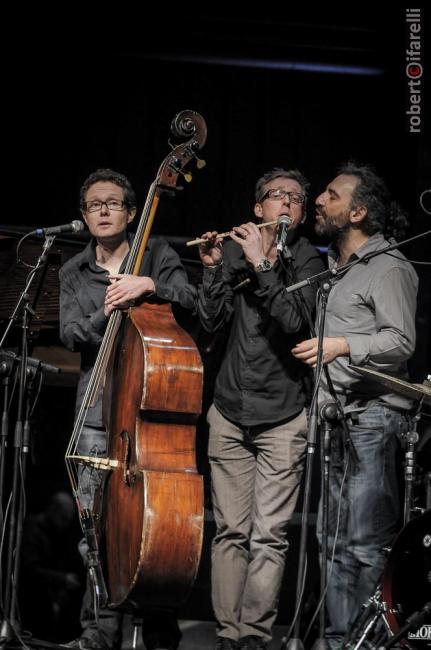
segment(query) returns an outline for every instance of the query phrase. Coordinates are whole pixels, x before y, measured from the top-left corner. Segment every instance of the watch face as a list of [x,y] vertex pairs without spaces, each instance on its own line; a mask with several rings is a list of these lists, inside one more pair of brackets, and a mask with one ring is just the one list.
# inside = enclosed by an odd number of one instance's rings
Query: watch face
[[262,259],[260,263],[257,265],[256,270],[259,271],[267,271],[271,270],[272,266],[268,259],[264,258],[266,259]]

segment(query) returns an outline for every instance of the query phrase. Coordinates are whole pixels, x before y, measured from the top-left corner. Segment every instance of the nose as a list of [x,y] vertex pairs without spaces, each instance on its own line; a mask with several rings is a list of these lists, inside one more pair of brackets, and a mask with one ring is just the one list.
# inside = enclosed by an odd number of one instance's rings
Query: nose
[[316,206],[323,206],[324,204],[324,198],[325,192],[323,192],[316,198],[315,203]]
[[109,213],[109,209],[107,204],[108,203],[103,201],[101,206],[100,211],[102,213]]

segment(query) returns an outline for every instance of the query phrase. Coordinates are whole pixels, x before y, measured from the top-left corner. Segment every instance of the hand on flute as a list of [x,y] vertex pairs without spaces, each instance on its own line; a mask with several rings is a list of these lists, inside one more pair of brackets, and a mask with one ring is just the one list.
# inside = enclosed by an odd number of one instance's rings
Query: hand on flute
[[218,234],[217,231],[208,231],[198,240],[199,244],[199,252],[202,263],[207,267],[216,266],[221,263],[223,255],[222,244],[222,235]]
[[263,248],[263,242],[259,227],[253,222],[249,222],[239,226],[235,226],[231,234],[231,238],[242,248],[246,261],[255,268],[265,256]]

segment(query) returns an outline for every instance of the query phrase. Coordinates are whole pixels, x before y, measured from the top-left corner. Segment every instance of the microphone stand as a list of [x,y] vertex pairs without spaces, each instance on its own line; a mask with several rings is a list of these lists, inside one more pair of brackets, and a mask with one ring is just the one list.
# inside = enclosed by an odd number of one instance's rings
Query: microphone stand
[[28,311],[33,317],[35,314],[29,303],[29,296],[28,292],[38,271],[46,266],[49,251],[55,239],[55,235],[50,235],[45,238],[42,252],[36,263],[35,267],[31,271],[28,276],[26,285],[18,300],[1,340],[0,341],[0,350],[3,348],[4,342],[10,330],[20,311],[23,311],[23,322],[24,320],[24,316]]
[[[295,641],[291,640],[292,646],[303,646],[299,638],[301,606],[305,581],[306,553],[306,545],[307,541],[312,472],[312,464],[316,443],[316,433],[319,416],[315,416],[316,425],[312,428],[310,419],[310,426],[307,438],[307,461],[305,471],[305,485],[304,494],[308,496],[304,499],[301,522],[301,532],[299,553],[295,615]],[[348,427],[342,407],[337,397],[327,366],[323,367],[329,391],[333,400],[334,417],[341,421],[344,446],[349,452],[351,456],[352,465],[356,465],[358,458],[350,436]],[[324,640],[324,620],[325,612],[323,599],[326,592],[326,561],[325,564],[325,573],[321,573],[320,624],[321,637],[315,642],[316,648],[327,646]],[[282,248],[279,257],[280,262],[285,270],[290,272],[293,281],[297,282],[296,272],[293,263],[293,255],[287,245],[288,237]],[[309,309],[302,293],[302,286],[298,293],[299,307],[303,314],[303,318],[307,322],[312,337],[316,337],[316,333]],[[316,369],[314,390],[316,409],[318,409],[318,385],[320,381],[321,372]],[[281,648],[287,647],[288,639],[284,637]],[[322,346],[323,334],[318,339],[318,348]],[[324,536],[322,532],[322,539],[327,545],[327,530]],[[289,268],[285,266],[284,261],[289,262]],[[328,293],[330,289],[330,284],[326,284]],[[324,331],[324,321],[321,326]],[[311,406],[312,411],[314,401]]]
[[[30,432],[28,420],[30,413],[29,405],[32,391],[32,381],[34,376],[29,367],[27,334],[31,319],[35,312],[29,301],[29,290],[38,271],[46,265],[49,251],[56,236],[47,236],[44,241],[43,250],[35,266],[29,274],[25,288],[19,298],[0,343],[0,350],[12,325],[21,311],[22,315],[21,355],[19,361],[19,386],[16,421],[14,435],[14,452],[11,499],[10,508],[10,523],[7,552],[3,619],[0,623],[0,648],[5,645],[19,634],[19,624],[16,605],[18,585],[25,499],[25,476],[27,464],[26,458],[29,448],[29,438]],[[42,364],[38,363],[38,368],[40,371]],[[4,352],[8,356],[14,356]],[[28,382],[30,370],[30,381]]]
[[3,499],[5,475],[5,467],[8,430],[9,430],[9,418],[8,414],[10,378],[14,371],[15,365],[15,356],[11,357],[6,357],[0,361],[0,376],[2,376],[3,396],[3,408],[1,418],[1,431],[0,454],[0,531],[3,531],[4,522],[3,515]]
[[304,646],[299,636],[303,602],[303,593],[305,578],[306,550],[308,531],[312,468],[316,446],[318,422],[318,392],[321,375],[323,371],[323,340],[325,320],[328,296],[331,288],[330,283],[324,282],[321,286],[321,308],[318,335],[317,363],[315,373],[316,380],[310,410],[310,421],[307,439],[307,446],[305,476],[305,481],[299,552],[295,607],[295,615],[293,633],[293,637],[289,639],[283,638],[280,649],[303,650]]
[[329,487],[330,460],[331,458],[331,435],[335,424],[340,418],[338,407],[333,401],[329,400],[322,404],[320,408],[320,417],[324,424],[323,429],[324,433],[323,437],[322,456],[322,533],[321,550],[320,577],[319,618],[319,636],[313,644],[313,650],[317,650],[321,648],[326,649],[328,645],[324,637],[325,627],[325,602],[327,583],[327,562],[328,530]]

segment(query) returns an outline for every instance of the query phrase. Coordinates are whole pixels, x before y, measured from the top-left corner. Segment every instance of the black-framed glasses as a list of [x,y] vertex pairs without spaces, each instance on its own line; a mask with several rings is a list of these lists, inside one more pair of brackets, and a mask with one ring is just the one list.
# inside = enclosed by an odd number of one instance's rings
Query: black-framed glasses
[[292,203],[300,204],[304,203],[305,199],[305,195],[301,193],[297,192],[288,191],[280,188],[281,189],[270,189],[261,197],[261,202],[268,198],[268,199],[275,200],[285,199],[287,195]]
[[100,211],[105,204],[108,210],[121,211],[126,207],[126,203],[127,202],[115,199],[110,200],[106,201],[95,200],[86,202],[84,205],[87,212],[93,212]]

